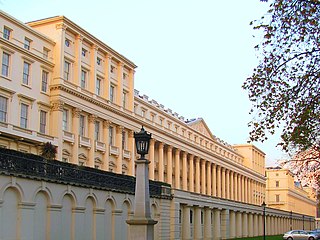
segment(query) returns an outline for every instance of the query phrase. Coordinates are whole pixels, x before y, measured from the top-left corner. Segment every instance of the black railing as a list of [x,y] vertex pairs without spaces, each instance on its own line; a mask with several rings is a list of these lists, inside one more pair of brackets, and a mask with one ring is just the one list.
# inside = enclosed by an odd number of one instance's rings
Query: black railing
[[[135,177],[105,171],[93,168],[66,163],[54,160],[49,160],[45,159],[40,156],[21,152],[8,149],[0,148],[0,174],[34,179],[73,185],[113,191],[134,194],[135,188]],[[171,198],[171,195],[161,193],[163,187],[170,188],[170,185],[162,182],[151,181],[149,182],[150,190],[150,196],[157,198]]]

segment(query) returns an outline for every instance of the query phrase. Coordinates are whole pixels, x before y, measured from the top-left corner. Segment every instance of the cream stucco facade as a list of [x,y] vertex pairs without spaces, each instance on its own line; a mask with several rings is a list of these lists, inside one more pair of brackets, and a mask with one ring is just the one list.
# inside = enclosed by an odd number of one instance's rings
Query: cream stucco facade
[[267,182],[266,195],[266,201],[267,205],[273,208],[281,209],[281,210],[297,212],[298,213],[312,216],[316,216],[316,208],[317,204],[316,199],[310,195],[310,193],[302,187],[300,183],[295,182],[293,174],[289,170],[285,169],[273,168],[267,168],[266,171]]
[[[171,184],[173,196],[169,209],[162,210],[164,215],[169,214],[170,222],[165,228],[158,227],[156,231],[165,232],[173,239],[225,239],[246,236],[262,235],[262,213],[261,204],[265,201],[266,183],[264,172],[265,154],[255,146],[247,144],[232,146],[213,135],[202,118],[188,120],[134,89],[134,76],[136,65],[82,28],[63,16],[48,18],[24,24],[1,11],[0,64],[1,68],[0,81],[0,146],[20,151],[38,154],[42,143],[49,141],[58,147],[57,160],[73,164],[86,166],[131,176],[135,175],[135,155],[133,132],[139,130],[142,124],[153,137],[147,157],[150,161],[149,170],[149,179]],[[278,234],[288,229],[289,213],[269,209],[266,220],[269,225],[268,234]],[[301,219],[297,214],[296,219],[298,226]],[[165,234],[155,234],[161,239]]]

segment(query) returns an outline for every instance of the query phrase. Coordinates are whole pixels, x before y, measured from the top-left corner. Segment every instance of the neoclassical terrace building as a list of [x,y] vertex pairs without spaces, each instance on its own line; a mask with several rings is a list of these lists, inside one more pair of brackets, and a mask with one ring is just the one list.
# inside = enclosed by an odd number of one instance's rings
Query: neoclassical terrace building
[[[172,197],[168,204],[157,203],[153,209],[155,217],[158,221],[155,234],[156,239],[226,239],[238,237],[263,235],[263,214],[261,205],[265,200],[265,154],[255,146],[246,144],[232,146],[213,135],[202,118],[188,120],[134,89],[134,74],[137,66],[129,60],[64,16],[48,18],[24,24],[0,10],[0,64],[1,68],[0,81],[0,147],[7,148],[29,153],[39,154],[41,144],[48,141],[57,146],[57,161],[94,168],[122,175],[135,176],[135,154],[133,132],[139,130],[142,124],[147,131],[153,134],[149,153],[147,157],[150,161],[149,170],[149,179],[170,184]],[[267,208],[266,224],[268,235],[282,233],[294,225],[300,226],[300,215],[290,214],[284,211]],[[99,228],[94,225],[91,230],[95,232],[92,239],[118,239],[116,232],[104,238],[99,237]],[[7,187],[3,186],[0,192],[0,211],[6,190],[15,186],[12,180],[8,181]],[[117,219],[114,228],[128,229],[125,222]],[[128,217],[132,212],[131,201],[127,200]],[[113,209],[110,214],[115,217],[121,210]],[[75,204],[72,209],[84,209]],[[37,203],[32,203],[30,209],[34,209]],[[129,231],[125,238],[131,239]],[[52,206],[56,203],[50,202],[47,206]],[[98,210],[107,213],[106,209]],[[92,214],[96,216],[96,209]]]

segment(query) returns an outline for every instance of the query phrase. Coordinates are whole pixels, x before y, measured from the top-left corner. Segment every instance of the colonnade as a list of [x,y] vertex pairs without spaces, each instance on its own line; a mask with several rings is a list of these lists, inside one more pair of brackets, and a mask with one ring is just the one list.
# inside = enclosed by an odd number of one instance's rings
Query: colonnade
[[205,159],[183,150],[165,144],[154,139],[150,141],[149,159],[151,162],[149,168],[149,178],[153,180],[163,181],[171,184],[173,188],[202,194],[236,201],[260,205],[264,200],[265,184],[259,181],[259,177],[254,178],[247,175],[246,176],[234,170],[230,170],[230,166],[223,166],[213,162],[211,159]]

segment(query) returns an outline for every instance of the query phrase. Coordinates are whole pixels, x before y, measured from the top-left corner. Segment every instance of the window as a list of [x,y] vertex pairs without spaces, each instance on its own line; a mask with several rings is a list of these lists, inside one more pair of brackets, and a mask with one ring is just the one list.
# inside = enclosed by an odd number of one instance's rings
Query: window
[[81,70],[81,80],[80,84],[81,88],[85,88],[86,86],[86,84],[87,72],[83,70]]
[[115,72],[115,66],[111,65],[110,68],[110,72],[113,73]]
[[100,95],[101,93],[101,80],[102,79],[98,78],[96,80],[96,95]]
[[2,75],[8,77],[9,75],[9,69],[10,55],[8,53],[4,52],[3,51],[2,62]]
[[95,135],[94,133],[94,139],[97,141],[99,141],[100,137],[100,122],[99,121],[95,121],[95,133],[94,131]]
[[63,119],[62,126],[64,131],[67,131],[68,129],[68,110],[64,109],[63,110]]
[[8,99],[2,96],[0,96],[0,122],[7,122],[7,115]]
[[85,134],[85,117],[82,115],[80,115],[79,122],[80,120],[79,128],[79,132],[80,136],[84,136]]
[[126,132],[124,131],[122,131],[122,149],[126,149]]
[[280,195],[278,193],[276,196],[275,194],[276,200],[276,202],[280,202]]
[[109,129],[109,145],[113,146],[113,130],[114,130],[112,126],[110,126]]
[[31,40],[27,38],[25,38],[24,43],[24,48],[28,50],[30,50],[30,48],[32,40]]
[[66,80],[70,80],[70,63],[66,61],[64,63],[64,79]]
[[85,57],[87,53],[87,50],[83,48],[82,49],[82,56],[84,56]]
[[276,181],[275,183],[276,187],[279,187],[279,181]]
[[98,57],[97,58],[97,65],[99,65],[100,67],[102,59]]
[[23,84],[28,85],[29,85],[30,71],[30,64],[28,62],[24,62],[23,73]]
[[29,127],[28,126],[28,105],[27,105],[23,103],[21,103],[21,107],[20,120],[20,127],[25,128]]
[[145,116],[145,112],[146,114],[145,110],[141,110],[141,115],[144,119]]
[[123,100],[122,98],[123,102],[123,108],[127,107],[126,106],[127,98],[127,94],[124,90],[123,95]]
[[46,112],[42,110],[40,110],[40,133],[41,133],[45,134],[46,132],[46,126],[47,116],[47,112]]
[[42,73],[42,78],[41,91],[43,92],[47,92],[48,82],[48,77],[49,73],[48,72],[43,70]]
[[3,34],[3,38],[7,39],[8,41],[10,39],[11,31],[12,30],[6,27],[4,27]]
[[43,48],[43,58],[48,59],[50,50],[46,48]]
[[113,102],[114,102],[114,92],[115,90],[113,85],[110,85],[110,101]]
[[69,47],[71,42],[69,39],[65,39],[65,46]]
[[125,80],[127,78],[127,74],[125,73],[123,73],[123,79]]

